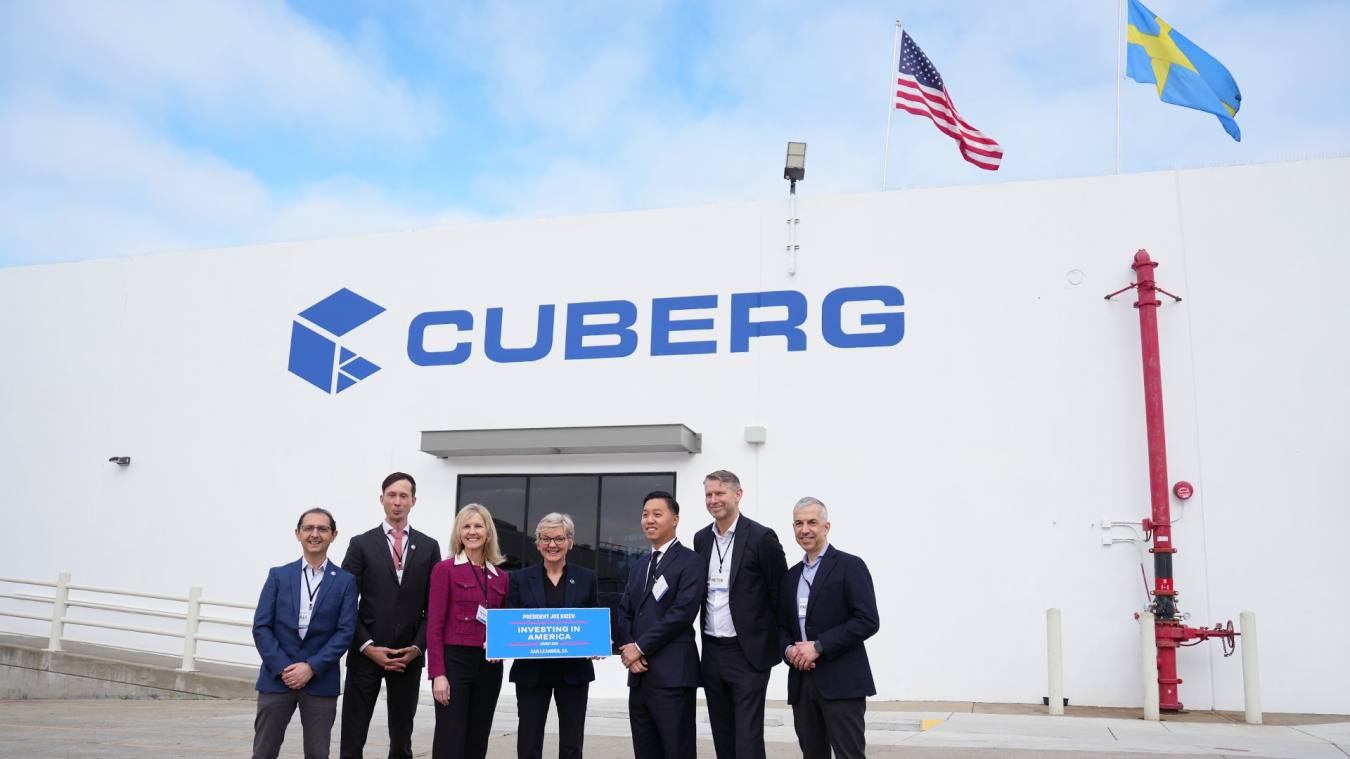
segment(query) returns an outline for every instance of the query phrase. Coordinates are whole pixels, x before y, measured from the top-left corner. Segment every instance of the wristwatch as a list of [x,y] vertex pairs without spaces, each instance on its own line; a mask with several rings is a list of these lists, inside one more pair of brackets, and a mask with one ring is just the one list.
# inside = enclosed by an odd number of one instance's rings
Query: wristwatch
[[823,650],[820,642],[821,641],[817,640],[813,642],[814,649],[817,654],[823,654]]

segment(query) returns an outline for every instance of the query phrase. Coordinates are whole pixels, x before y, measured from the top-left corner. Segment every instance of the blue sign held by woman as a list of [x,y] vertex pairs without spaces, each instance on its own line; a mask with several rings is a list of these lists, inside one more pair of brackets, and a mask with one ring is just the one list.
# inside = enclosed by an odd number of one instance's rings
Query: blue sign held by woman
[[609,608],[546,608],[542,609],[492,609],[487,611],[487,659],[565,658],[609,656],[611,652]]

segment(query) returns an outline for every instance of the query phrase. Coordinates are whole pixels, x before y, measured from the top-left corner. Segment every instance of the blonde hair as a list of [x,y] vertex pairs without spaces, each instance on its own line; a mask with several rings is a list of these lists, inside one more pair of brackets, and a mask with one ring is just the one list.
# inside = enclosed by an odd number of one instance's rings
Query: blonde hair
[[535,530],[536,536],[536,540],[545,531],[561,527],[565,530],[567,539],[574,540],[575,534],[575,528],[574,523],[569,515],[556,512],[552,512],[544,516],[539,522]]
[[457,556],[465,550],[461,536],[462,526],[470,514],[478,514],[484,520],[487,535],[483,548],[483,561],[498,565],[504,562],[505,558],[500,552],[497,532],[491,514],[484,505],[476,503],[472,503],[464,506],[456,516],[450,541],[451,549],[451,554]]

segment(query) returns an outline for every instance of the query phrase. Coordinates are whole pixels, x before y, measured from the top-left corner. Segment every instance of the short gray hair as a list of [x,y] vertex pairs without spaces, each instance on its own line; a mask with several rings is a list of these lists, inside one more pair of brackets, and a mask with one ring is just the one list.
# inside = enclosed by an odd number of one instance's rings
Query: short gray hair
[[733,473],[727,470],[717,470],[707,475],[704,480],[705,485],[708,481],[716,480],[726,485],[732,490],[737,490],[741,489],[741,483],[738,477]]
[[798,511],[812,505],[820,506],[822,520],[828,523],[829,519],[828,510],[824,503],[816,498],[807,496],[798,500],[793,508],[794,515]]
[[537,538],[546,531],[561,527],[565,529],[566,537],[570,540],[574,540],[575,530],[574,522],[569,515],[556,512],[552,512],[540,519],[535,531]]

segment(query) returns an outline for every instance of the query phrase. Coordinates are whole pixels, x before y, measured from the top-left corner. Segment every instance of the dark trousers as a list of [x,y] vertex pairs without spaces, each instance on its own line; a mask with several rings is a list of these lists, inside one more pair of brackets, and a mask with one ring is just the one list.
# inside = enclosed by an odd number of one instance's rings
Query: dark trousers
[[285,693],[259,692],[255,720],[255,732],[253,759],[277,759],[287,728],[298,706],[300,712],[303,734],[303,746],[305,759],[328,759],[330,753],[331,733],[336,714],[337,696],[313,696],[301,690],[291,690]]
[[558,682],[533,686],[516,685],[516,692],[519,722],[517,745],[518,759],[540,759],[542,755],[545,727],[550,699],[556,703],[559,731],[559,759],[581,759],[582,753],[589,683],[571,684]]
[[383,669],[362,653],[352,653],[347,656],[347,664],[344,693],[340,753],[341,759],[361,759],[368,736],[369,727],[379,694],[381,683],[385,683],[390,746],[388,756],[392,759],[408,759],[412,757],[412,735],[423,671],[423,657],[419,656],[402,672],[390,672]]
[[765,759],[764,716],[766,692],[770,677],[770,672],[756,670],[747,659],[737,639],[717,638],[705,635],[703,639],[701,671],[717,759]]
[[495,709],[502,685],[503,664],[487,662],[484,649],[480,647],[446,645],[444,649],[444,658],[450,690],[448,707],[435,703],[435,728],[432,755],[434,759],[483,759],[486,755]]
[[696,759],[695,701],[696,687],[658,688],[641,684],[630,688],[629,713],[635,759]]
[[862,697],[847,699],[826,699],[821,697],[814,681],[814,672],[801,672],[800,686],[793,707],[794,725],[804,759],[831,759],[831,748],[836,759],[865,759],[865,723],[866,699]]

